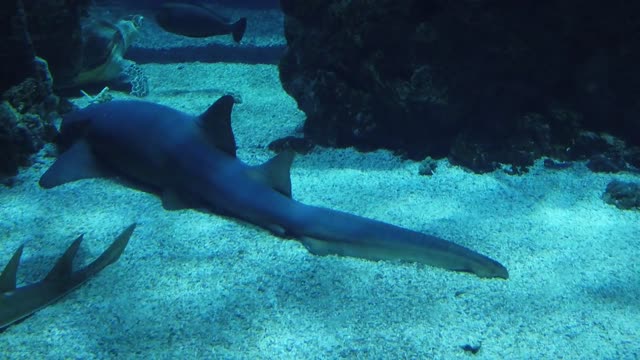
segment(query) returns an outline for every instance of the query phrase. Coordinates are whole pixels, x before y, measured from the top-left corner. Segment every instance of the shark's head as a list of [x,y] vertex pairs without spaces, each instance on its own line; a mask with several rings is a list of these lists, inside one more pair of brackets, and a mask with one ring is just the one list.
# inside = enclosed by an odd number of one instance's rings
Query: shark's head
[[91,121],[91,117],[92,107],[98,105],[92,105],[87,108],[71,112],[65,115],[61,124],[59,134],[57,138],[57,143],[61,150],[63,151],[67,149],[76,141],[80,138],[85,136]]

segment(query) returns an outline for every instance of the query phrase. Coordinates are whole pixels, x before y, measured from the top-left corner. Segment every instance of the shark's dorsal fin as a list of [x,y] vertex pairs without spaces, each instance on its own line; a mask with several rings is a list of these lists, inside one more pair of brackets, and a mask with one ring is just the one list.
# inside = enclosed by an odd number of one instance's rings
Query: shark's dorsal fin
[[24,245],[21,245],[15,252],[8,264],[5,267],[3,271],[0,275],[0,293],[12,291],[16,289],[16,278],[17,270],[20,260],[23,251]]
[[45,281],[56,281],[61,280],[68,279],[72,272],[73,266],[73,260],[77,252],[84,236],[80,235],[68,248],[45,278]]
[[290,170],[295,154],[292,150],[285,150],[272,158],[263,164],[253,168],[253,175],[257,179],[262,181],[277,191],[288,197],[292,197],[290,174]]
[[236,156],[236,144],[233,132],[231,126],[231,113],[235,99],[230,95],[225,95],[220,98],[196,119],[209,140],[210,139],[216,147],[234,157]]

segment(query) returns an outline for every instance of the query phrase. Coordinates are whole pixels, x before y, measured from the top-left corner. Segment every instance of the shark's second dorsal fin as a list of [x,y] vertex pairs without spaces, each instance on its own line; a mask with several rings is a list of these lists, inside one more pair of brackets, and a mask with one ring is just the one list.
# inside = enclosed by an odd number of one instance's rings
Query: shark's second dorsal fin
[[288,197],[292,197],[290,174],[290,170],[295,154],[292,150],[285,150],[272,158],[263,164],[255,167],[252,169],[256,178],[264,182],[272,188],[277,191]]
[[225,95],[220,98],[203,113],[198,117],[198,121],[202,129],[210,140],[218,148],[232,156],[236,157],[236,144],[233,132],[231,126],[231,113],[235,99],[230,95]]
[[65,252],[60,258],[52,269],[45,278],[46,281],[54,281],[66,279],[71,275],[73,266],[73,260],[77,252],[84,236],[80,235],[69,247]]
[[12,291],[16,289],[16,278],[17,270],[20,260],[23,251],[24,245],[21,245],[16,251],[0,275],[0,293]]

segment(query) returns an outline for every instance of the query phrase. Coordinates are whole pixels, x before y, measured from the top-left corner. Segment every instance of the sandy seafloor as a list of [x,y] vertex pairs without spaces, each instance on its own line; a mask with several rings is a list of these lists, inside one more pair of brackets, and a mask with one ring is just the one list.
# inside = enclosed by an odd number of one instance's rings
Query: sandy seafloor
[[[164,211],[157,196],[131,189],[107,179],[84,180],[43,191],[36,182],[53,160],[50,149],[42,151],[37,164],[19,174],[13,187],[0,187],[0,266],[4,266],[20,243],[27,242],[17,280],[23,285],[42,279],[57,258],[77,235],[86,234],[76,266],[91,262],[132,221],[139,224],[123,257],[69,296],[0,334],[0,359],[108,358],[173,359],[200,358],[227,359],[632,359],[640,358],[640,212],[618,210],[600,199],[610,179],[640,180],[632,174],[592,174],[582,163],[562,171],[545,170],[540,163],[524,176],[509,176],[500,171],[478,176],[442,161],[432,177],[418,176],[418,162],[404,161],[386,151],[359,153],[351,149],[315,149],[312,153],[297,157],[292,168],[293,197],[303,202],[358,214],[446,238],[495,258],[509,268],[510,280],[480,279],[472,275],[416,265],[310,255],[298,241],[280,239],[263,230],[235,220],[195,210]],[[274,155],[265,148],[274,139],[299,133],[304,117],[293,100],[281,89],[275,65],[190,64],[142,65],[153,86],[148,99],[197,115],[226,91],[242,96],[242,103],[235,106],[233,120],[240,160],[257,165]],[[464,344],[482,347],[475,356],[462,350]]]

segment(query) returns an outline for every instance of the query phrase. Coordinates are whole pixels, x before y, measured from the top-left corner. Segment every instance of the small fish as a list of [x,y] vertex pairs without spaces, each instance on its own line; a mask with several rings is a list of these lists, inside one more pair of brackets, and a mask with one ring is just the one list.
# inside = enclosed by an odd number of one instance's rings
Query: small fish
[[164,3],[156,15],[156,21],[165,31],[189,37],[194,37],[198,38],[219,35],[231,34],[235,42],[240,42],[246,30],[246,18],[242,18],[234,23],[229,23],[229,20],[218,14],[208,7],[190,4],[172,3]]

